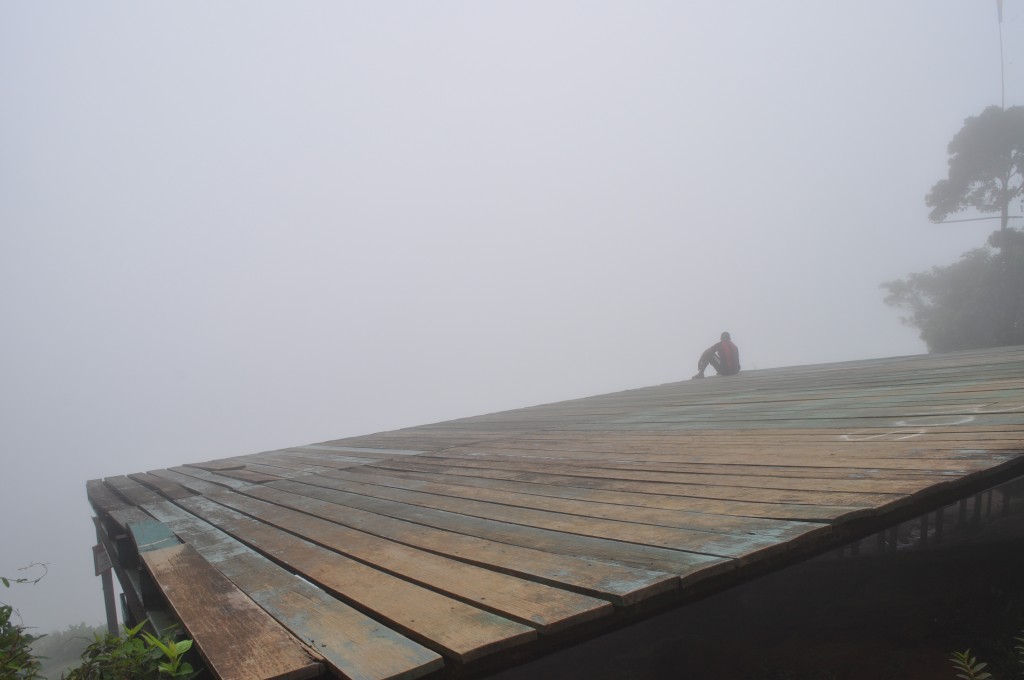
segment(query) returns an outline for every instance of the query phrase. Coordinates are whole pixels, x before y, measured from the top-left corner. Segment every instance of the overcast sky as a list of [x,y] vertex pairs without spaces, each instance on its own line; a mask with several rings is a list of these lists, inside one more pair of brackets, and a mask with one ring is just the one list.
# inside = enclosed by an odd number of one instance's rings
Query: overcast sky
[[[999,34],[995,1],[931,0],[576,2],[39,2],[0,0],[0,481],[3,510],[0,575],[33,561],[49,562],[50,575],[36,587],[0,592],[31,625],[46,629],[103,619],[99,580],[92,576],[86,480],[690,378],[701,351],[729,329],[748,369],[922,353],[926,348],[884,303],[879,283],[952,261],[999,224],[929,225],[923,196],[946,171],[946,145],[967,118],[1000,101]],[[1024,0],[1005,0],[1006,104],[1024,104]]]

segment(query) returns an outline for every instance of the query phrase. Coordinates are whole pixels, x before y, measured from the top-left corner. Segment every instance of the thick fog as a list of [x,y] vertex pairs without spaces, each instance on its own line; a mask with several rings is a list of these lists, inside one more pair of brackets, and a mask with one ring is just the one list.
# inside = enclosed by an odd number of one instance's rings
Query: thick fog
[[[93,576],[86,480],[690,378],[699,353],[727,329],[740,348],[745,369],[922,353],[926,347],[884,302],[880,283],[953,260],[981,243],[998,222],[930,225],[923,195],[946,171],[946,145],[966,118],[1000,101],[1000,32],[994,0],[654,2],[9,2],[0,3],[0,480],[3,509],[0,576],[36,560],[50,564],[42,583],[0,592],[29,624],[44,630],[103,619],[99,580]],[[1004,24],[1007,105],[1024,103],[1024,1],[1006,0]]]

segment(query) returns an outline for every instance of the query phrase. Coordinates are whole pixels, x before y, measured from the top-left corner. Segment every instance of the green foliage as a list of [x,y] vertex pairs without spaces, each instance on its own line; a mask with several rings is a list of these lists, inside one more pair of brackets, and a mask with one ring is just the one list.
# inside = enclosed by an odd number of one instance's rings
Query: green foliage
[[948,177],[936,183],[926,197],[926,204],[933,209],[929,216],[932,221],[940,222],[955,214],[971,209],[984,213],[999,213],[1003,216],[1002,227],[1006,228],[1006,216],[1009,205],[1024,194],[1024,107],[1003,108],[991,105],[978,116],[967,118],[962,129],[955,135],[947,148],[950,155]]
[[[29,680],[40,677],[40,661],[32,654],[32,642],[38,638],[27,633],[25,627],[12,621],[14,610],[10,605],[0,604],[0,680]],[[22,571],[34,568],[42,568],[43,573],[35,579],[25,577],[17,578],[0,577],[0,582],[7,589],[13,584],[36,584],[46,575],[46,564],[34,563],[22,569]]]
[[192,672],[191,666],[183,661],[184,654],[192,647],[192,640],[173,641],[168,639],[162,640],[148,633],[142,632],[143,637],[149,646],[158,648],[167,660],[158,664],[159,670],[173,677],[190,676]]
[[82,656],[82,664],[65,676],[65,680],[117,680],[130,678],[134,680],[160,680],[170,678],[192,678],[195,674],[191,665],[183,660],[184,655],[192,646],[192,640],[175,641],[169,636],[158,638],[141,630],[145,622],[133,628],[125,628],[125,637],[107,634],[98,635],[93,643],[88,646]]
[[[955,670],[959,671],[956,677],[965,680],[992,680],[993,676],[985,670],[988,665],[975,659],[969,649],[962,652],[953,652],[953,656],[950,658]],[[1024,637],[1018,637],[1013,640],[1017,643],[1014,648],[1019,663],[1024,664]]]
[[[189,679],[198,674],[184,658],[193,645],[191,640],[176,641],[168,634],[160,638],[143,631],[144,622],[132,628],[125,627],[124,637],[105,633],[93,633],[94,640],[81,654],[80,663],[61,678],[68,680],[152,680]],[[34,680],[40,677],[41,661],[34,653],[32,644],[41,638],[26,633],[24,627],[11,621],[14,611],[11,606],[0,604],[0,680]],[[7,589],[13,584],[37,584],[46,574],[46,564],[34,563],[23,569],[42,568],[44,573],[36,578],[14,578],[0,577],[0,583]],[[55,635],[59,638],[81,637],[83,632],[95,631],[84,624]],[[57,645],[61,645],[68,640],[58,640]]]
[[956,677],[965,680],[989,680],[993,676],[984,670],[987,664],[979,662],[973,657],[972,657],[969,649],[962,652],[954,652],[950,660],[953,664],[955,669],[959,671]]
[[39,677],[40,662],[32,655],[31,644],[35,638],[25,632],[25,628],[12,622],[13,608],[8,605],[1,605],[0,610],[0,680],[27,680]]
[[948,177],[936,183],[925,198],[931,220],[938,222],[965,211],[1000,214],[1002,227],[990,236],[988,246],[965,253],[957,263],[881,284],[887,291],[886,304],[910,311],[901,320],[920,329],[920,336],[931,352],[939,352],[1024,344],[1024,233],[1007,227],[1011,203],[1024,197],[1024,106],[1006,108],[991,106],[977,116],[968,118],[949,144]]
[[33,562],[27,566],[19,569],[19,571],[27,571],[33,569],[41,569],[42,573],[38,577],[34,578],[27,577],[11,578],[0,576],[0,582],[5,588],[9,588],[13,584],[23,584],[34,585],[43,579],[46,575],[48,571],[48,567],[46,563]]
[[882,288],[887,290],[886,304],[910,311],[902,320],[920,330],[920,336],[931,352],[940,352],[1024,344],[1024,233],[1013,229],[996,233],[1002,250],[998,252],[989,247],[975,249],[964,254],[958,262],[944,267],[934,267],[929,271],[910,274],[907,278],[882,284]]

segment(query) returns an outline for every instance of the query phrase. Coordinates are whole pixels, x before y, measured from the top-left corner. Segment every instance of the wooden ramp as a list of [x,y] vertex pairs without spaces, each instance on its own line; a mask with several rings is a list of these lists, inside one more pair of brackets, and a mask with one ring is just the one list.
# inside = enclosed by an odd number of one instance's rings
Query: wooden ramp
[[[166,603],[198,641],[210,668],[232,668],[232,649],[252,657],[243,646],[216,639],[245,640],[250,622],[259,619],[259,635],[292,638],[303,653],[266,670],[262,677],[303,677],[320,672],[348,678],[477,677],[572,644],[897,524],[1024,473],[1024,351],[1023,347],[744,372],[729,378],[706,378],[388,432],[92,481],[86,486],[135,619]],[[217,595],[181,598],[191,579],[195,592],[213,588]]]

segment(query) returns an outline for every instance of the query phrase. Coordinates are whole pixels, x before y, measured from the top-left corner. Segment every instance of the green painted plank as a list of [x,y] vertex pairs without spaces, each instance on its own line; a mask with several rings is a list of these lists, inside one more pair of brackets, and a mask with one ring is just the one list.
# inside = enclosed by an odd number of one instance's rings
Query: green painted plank
[[180,506],[264,555],[270,555],[290,569],[342,599],[422,644],[461,663],[468,663],[496,652],[521,646],[536,638],[536,630],[377,570],[204,498],[194,497],[177,501]]
[[350,680],[413,680],[443,668],[441,656],[414,642],[329,595],[311,583],[296,577],[257,552],[245,546],[207,522],[168,502],[146,504],[145,509],[192,546],[211,564],[295,635],[324,656],[326,663],[339,675]]
[[611,614],[613,608],[608,602],[491,570],[399,543],[301,512],[229,491],[224,491],[208,497],[216,502],[385,572],[488,611],[549,633]]
[[141,553],[173,546],[181,543],[168,527],[160,522],[152,519],[129,523],[129,531],[138,552]]
[[302,479],[307,484],[348,492],[343,504],[451,532],[562,555],[573,555],[642,569],[679,575],[686,584],[733,569],[736,562],[728,559],[607,539],[602,539],[470,516],[420,505],[421,496],[404,490],[377,486],[320,476],[309,476]]
[[605,599],[618,606],[627,606],[678,588],[678,578],[674,575],[631,568],[569,555],[559,555],[441,530],[385,516],[335,502],[345,500],[344,492],[288,481],[247,491],[249,495],[395,541],[509,574]]

